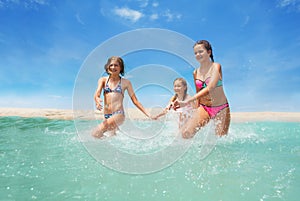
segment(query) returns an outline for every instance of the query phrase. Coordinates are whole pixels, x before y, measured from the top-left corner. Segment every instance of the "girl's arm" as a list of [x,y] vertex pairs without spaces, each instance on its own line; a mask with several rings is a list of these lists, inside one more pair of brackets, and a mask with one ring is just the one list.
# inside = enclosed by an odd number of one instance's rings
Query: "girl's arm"
[[197,69],[195,69],[193,73],[194,83],[196,91],[196,93],[198,93],[200,89],[197,87],[196,83]]
[[130,97],[134,105],[142,112],[148,117],[150,118],[150,116],[143,106],[138,100],[133,90],[133,88],[130,81],[128,80],[126,80],[126,84],[125,88],[127,89],[128,93],[128,94]]
[[94,100],[96,104],[96,108],[99,110],[102,110],[102,106],[101,104],[102,100],[100,98],[101,92],[103,87],[103,83],[105,83],[105,78],[100,78],[98,81],[98,85],[96,90],[94,94]]
[[[182,107],[188,104],[198,100],[201,97],[208,95],[211,91],[215,89],[219,79],[221,79],[221,72],[220,74],[221,69],[221,65],[218,63],[214,63],[212,67],[213,69],[212,75],[210,81],[210,82],[207,87],[203,89],[198,91],[195,95],[190,98],[189,98],[185,101],[183,101],[176,103],[178,105],[179,103],[180,107]],[[195,81],[195,76],[194,78],[194,83]]]
[[157,115],[158,116],[153,117],[154,120],[156,120],[162,116],[166,115],[169,110],[168,108],[165,108],[162,112]]
[[[189,103],[193,109],[197,108],[198,106],[198,101],[195,100]],[[193,96],[188,95],[187,99],[191,98]]]
[[169,104],[167,106],[163,111],[153,118],[155,120],[156,120],[160,117],[166,115],[171,108],[173,107],[174,103],[177,98],[177,94],[175,94],[170,100]]

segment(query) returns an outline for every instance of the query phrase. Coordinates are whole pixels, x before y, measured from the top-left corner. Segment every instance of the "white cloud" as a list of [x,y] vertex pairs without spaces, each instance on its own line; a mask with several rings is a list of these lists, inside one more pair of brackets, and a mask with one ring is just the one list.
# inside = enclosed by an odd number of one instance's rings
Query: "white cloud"
[[137,22],[139,19],[143,17],[143,13],[139,12],[139,11],[124,7],[122,8],[115,8],[114,11],[115,14],[125,19],[127,19],[133,22]]
[[280,0],[278,5],[280,6],[278,7],[285,7],[291,5],[295,5],[293,4],[297,3],[297,0]]
[[154,14],[150,15],[150,20],[157,20],[158,18],[158,14]]
[[48,4],[47,0],[30,0],[30,3],[35,3],[41,5],[47,5]]
[[15,5],[22,6],[28,9],[38,9],[40,5],[41,6],[49,5],[48,0],[5,0],[7,1],[0,0],[0,8],[8,8]]
[[170,13],[170,10],[167,10],[164,15],[166,18],[167,16],[167,21],[172,21],[173,17],[173,14]]
[[152,5],[154,7],[158,7],[159,5],[159,3],[157,2],[153,2]]
[[167,10],[166,11],[163,15],[164,16],[167,18],[167,21],[173,21],[175,19],[181,19],[182,15],[180,14],[171,13],[171,12],[169,9]]
[[149,0],[138,0],[140,3],[140,7],[143,8],[147,7],[149,3]]
[[[113,3],[108,3],[101,5],[101,13],[102,15],[108,17],[115,16],[119,17],[116,19],[122,19],[127,21],[128,22],[135,23],[140,22],[142,19],[144,23],[155,22],[170,22],[177,21],[182,19],[182,14],[173,10],[166,8],[161,7],[161,6],[157,0],[149,1],[151,0],[133,0],[129,2],[135,1],[138,4],[134,6],[136,7],[132,7],[129,5],[116,5]],[[112,14],[114,15],[108,15],[105,11],[107,7],[112,8]]]
[[279,0],[277,6],[281,8],[288,8],[294,10],[300,11],[300,0]]

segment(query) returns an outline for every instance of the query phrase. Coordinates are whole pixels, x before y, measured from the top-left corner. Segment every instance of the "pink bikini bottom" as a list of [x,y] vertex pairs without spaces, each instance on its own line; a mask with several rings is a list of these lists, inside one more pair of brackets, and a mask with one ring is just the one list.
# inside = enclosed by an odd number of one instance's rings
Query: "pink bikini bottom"
[[200,104],[209,115],[211,118],[215,118],[215,117],[219,112],[225,108],[229,107],[229,104],[227,103],[224,104],[219,106],[208,106],[201,104]]

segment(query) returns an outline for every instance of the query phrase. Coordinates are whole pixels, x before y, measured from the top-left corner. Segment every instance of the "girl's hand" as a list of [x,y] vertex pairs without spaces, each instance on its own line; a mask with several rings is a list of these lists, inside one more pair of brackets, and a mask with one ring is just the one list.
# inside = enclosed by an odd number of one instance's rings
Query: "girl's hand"
[[180,104],[178,100],[176,100],[173,104],[172,106],[175,111],[180,108]]
[[173,107],[173,108],[175,111],[180,108],[185,107],[188,103],[188,101],[175,101]]
[[159,116],[153,116],[155,117],[151,117],[152,120],[158,120]]
[[102,109],[103,108],[101,102],[102,104],[102,101],[98,96],[95,101],[96,103],[96,108],[101,111]]
[[156,117],[152,116],[153,115],[148,115],[148,119],[149,118],[152,120],[157,120]]
[[171,108],[174,108],[174,103],[176,102],[171,102],[167,107],[168,110],[171,110]]

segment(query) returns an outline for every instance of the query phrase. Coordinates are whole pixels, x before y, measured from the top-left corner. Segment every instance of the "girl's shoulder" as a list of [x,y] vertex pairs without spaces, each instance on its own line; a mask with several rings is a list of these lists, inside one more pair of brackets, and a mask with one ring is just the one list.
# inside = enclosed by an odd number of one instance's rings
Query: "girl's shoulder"
[[194,77],[196,75],[197,75],[198,68],[195,68],[193,72]]
[[217,73],[222,74],[221,65],[220,63],[215,62],[213,63],[212,74]]
[[103,76],[99,78],[99,80],[103,79],[101,80],[106,80],[110,77],[108,76]]
[[123,86],[129,86],[127,85],[131,84],[130,80],[123,77],[121,77],[121,82]]
[[102,77],[101,77],[97,80],[100,82],[106,82],[108,80],[109,76],[104,76]]
[[129,80],[123,77],[121,77],[121,81],[124,82],[131,82]]
[[214,62],[213,64],[213,68],[217,70],[219,70],[221,68],[221,64],[217,62]]
[[197,75],[200,68],[195,68],[194,72],[193,70],[193,76],[195,80],[198,76]]

